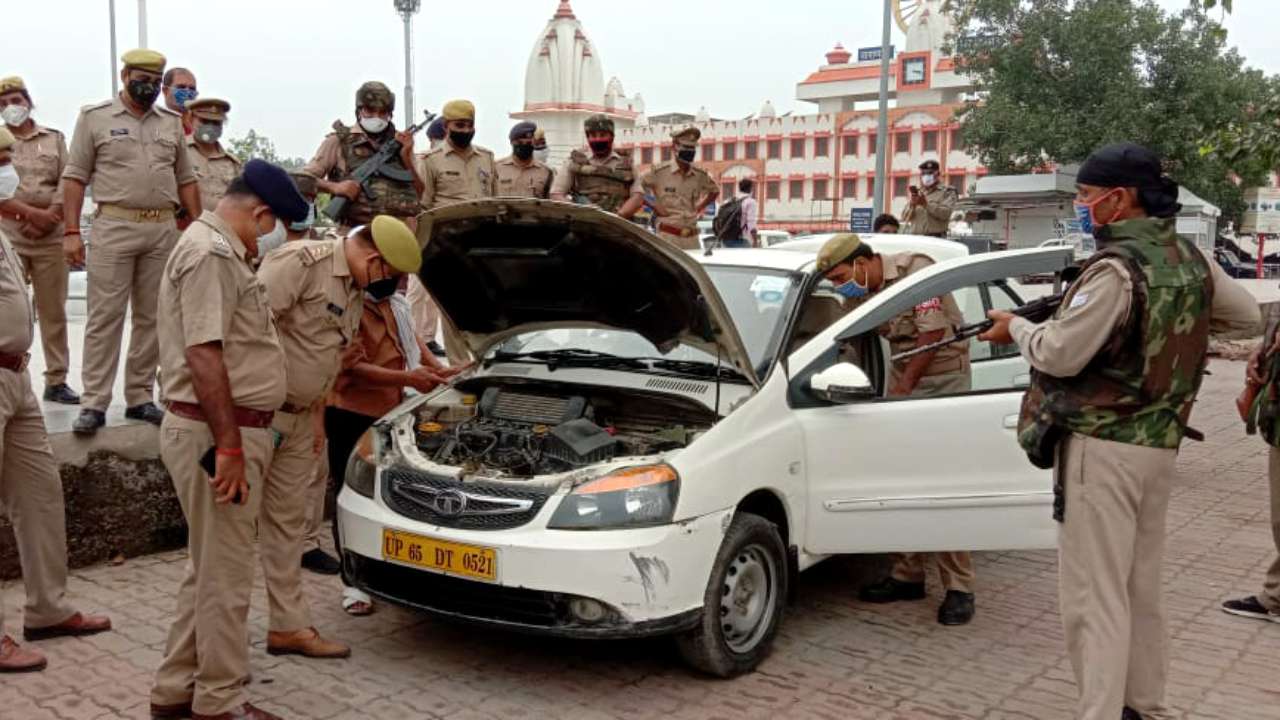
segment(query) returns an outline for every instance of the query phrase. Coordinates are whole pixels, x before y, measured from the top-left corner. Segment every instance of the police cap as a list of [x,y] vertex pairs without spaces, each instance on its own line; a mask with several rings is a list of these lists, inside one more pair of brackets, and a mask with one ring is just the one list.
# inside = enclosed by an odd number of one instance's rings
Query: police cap
[[367,81],[360,86],[356,93],[356,107],[377,110],[393,111],[395,106],[395,96],[388,86],[378,81]]
[[201,98],[187,102],[185,108],[194,116],[198,118],[220,122],[224,122],[231,107],[229,102],[221,99],[213,98]]
[[18,76],[11,76],[0,78],[0,95],[15,92],[26,92],[27,89],[22,78]]
[[121,60],[125,68],[136,68],[157,73],[163,73],[167,61],[165,55],[153,50],[141,48],[128,51],[122,55]]
[[701,136],[701,131],[696,127],[690,126],[672,132],[670,136],[675,143],[679,145],[690,146],[696,146]]
[[286,223],[298,222],[307,218],[309,205],[285,170],[278,166],[263,160],[255,158],[246,163],[242,173],[245,182],[253,193],[266,204],[277,218]]
[[934,159],[930,159],[924,161],[918,166],[920,170],[928,172],[938,172],[940,169],[940,165],[938,161]]
[[370,228],[374,244],[384,260],[394,268],[404,273],[415,273],[421,268],[422,256],[415,236],[403,221],[388,215],[378,215],[371,221]]
[[849,260],[851,256],[861,248],[865,247],[869,251],[870,247],[861,241],[860,237],[853,233],[841,233],[834,236],[823,245],[818,254],[816,268],[819,273],[826,273],[833,267]]
[[469,120],[474,121],[476,112],[474,104],[470,101],[463,99],[455,99],[446,103],[442,110],[442,116],[446,122],[457,120]]

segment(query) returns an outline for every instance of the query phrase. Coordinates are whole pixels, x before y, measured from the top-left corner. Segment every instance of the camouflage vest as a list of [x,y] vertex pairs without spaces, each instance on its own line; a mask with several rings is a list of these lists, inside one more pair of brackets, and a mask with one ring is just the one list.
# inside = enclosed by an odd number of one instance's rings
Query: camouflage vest
[[[400,182],[375,174],[368,182],[368,192],[362,192],[358,198],[351,203],[343,221],[347,225],[357,225],[369,223],[375,215],[386,214],[401,218],[416,216],[421,210],[418,194],[411,182]],[[366,134],[350,132],[350,128],[336,121],[333,126],[339,138],[343,158],[349,174],[353,172],[378,151]],[[404,168],[402,163],[397,157],[392,164],[398,168]]]
[[[1127,266],[1134,285],[1130,312],[1101,350],[1077,376],[1059,379],[1033,370],[1031,387],[1024,397],[1018,431],[1020,444],[1038,467],[1051,467],[1059,434],[1069,431],[1106,440],[1156,448],[1178,448],[1206,365],[1213,286],[1209,263],[1195,247],[1175,234],[1173,219],[1139,219],[1107,225],[1106,247],[1090,259],[1085,268],[1101,260],[1118,258]],[[1078,285],[1069,290],[1058,312],[1070,307]],[[1061,516],[1060,502],[1054,513]]]
[[1247,419],[1248,434],[1259,432],[1263,438],[1270,446],[1280,448],[1280,353],[1270,351],[1275,345],[1276,334],[1280,329],[1272,318],[1264,335],[1262,347],[1265,353],[1261,362],[1261,371],[1266,383],[1259,389]]
[[608,212],[616,212],[627,199],[635,177],[630,161],[629,155],[618,153],[624,163],[623,167],[600,166],[591,164],[587,155],[582,149],[571,152],[569,169],[573,180],[571,192],[574,196],[578,196]]

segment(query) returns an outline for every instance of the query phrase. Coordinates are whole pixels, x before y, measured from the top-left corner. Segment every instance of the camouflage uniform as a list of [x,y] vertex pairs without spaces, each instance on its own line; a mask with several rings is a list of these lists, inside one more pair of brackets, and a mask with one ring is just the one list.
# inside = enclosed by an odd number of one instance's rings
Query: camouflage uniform
[[[550,192],[553,197],[564,194],[570,201],[593,204],[606,211],[616,213],[632,194],[643,192],[638,177],[633,168],[631,154],[619,152],[616,148],[605,158],[597,158],[588,147],[573,150],[559,172],[555,173]],[[601,115],[589,117],[584,123],[584,132],[614,132],[614,124],[608,117]]]

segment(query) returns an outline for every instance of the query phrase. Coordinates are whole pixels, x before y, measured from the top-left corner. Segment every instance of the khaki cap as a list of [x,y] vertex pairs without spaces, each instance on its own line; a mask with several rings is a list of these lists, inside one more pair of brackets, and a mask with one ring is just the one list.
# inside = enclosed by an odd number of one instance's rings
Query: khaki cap
[[16,141],[16,139],[10,131],[2,124],[0,124],[0,150],[8,150]]
[[701,131],[697,128],[692,126],[674,131],[669,135],[675,143],[690,146],[696,146],[701,137]]
[[226,116],[231,107],[229,102],[221,99],[213,98],[202,98],[190,101],[186,105],[186,110],[196,117],[203,119],[212,120],[221,122],[226,120]]
[[4,94],[17,91],[23,91],[27,90],[24,82],[22,78],[18,76],[11,76],[0,78],[0,94]]
[[834,236],[825,243],[818,253],[816,269],[819,273],[825,273],[835,266],[845,261],[863,244],[859,236],[853,233],[842,233]]
[[472,102],[464,99],[454,99],[445,104],[442,110],[442,116],[446,122],[456,120],[475,120],[475,107]]
[[125,67],[132,67],[159,73],[163,72],[167,61],[165,55],[153,50],[141,48],[128,51],[122,55],[121,60]]
[[385,261],[397,270],[408,273],[415,273],[421,268],[422,256],[415,235],[401,220],[388,215],[377,215],[370,224],[374,244]]

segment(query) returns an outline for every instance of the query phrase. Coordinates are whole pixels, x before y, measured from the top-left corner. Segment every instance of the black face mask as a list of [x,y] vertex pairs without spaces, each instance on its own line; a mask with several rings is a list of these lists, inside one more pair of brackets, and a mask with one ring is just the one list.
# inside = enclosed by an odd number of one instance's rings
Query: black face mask
[[380,280],[372,281],[366,286],[365,291],[373,300],[380,302],[388,298],[395,293],[398,287],[398,280],[394,278],[385,278]]
[[677,151],[677,159],[686,163],[692,163],[696,156],[696,149],[692,148],[684,148]]
[[156,100],[160,92],[160,84],[154,81],[139,79],[129,80],[127,87],[127,91],[131,99],[139,105],[149,108]]
[[514,157],[523,161],[527,161],[533,157],[534,147],[530,144],[513,144],[512,147]]
[[608,154],[612,148],[612,141],[598,140],[596,141],[590,141],[589,144],[594,154],[601,156]]
[[470,146],[475,133],[473,132],[449,131],[449,140],[453,146],[460,149],[464,149]]

